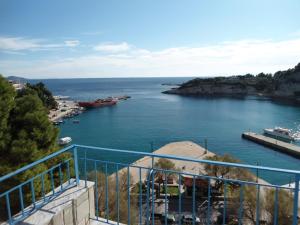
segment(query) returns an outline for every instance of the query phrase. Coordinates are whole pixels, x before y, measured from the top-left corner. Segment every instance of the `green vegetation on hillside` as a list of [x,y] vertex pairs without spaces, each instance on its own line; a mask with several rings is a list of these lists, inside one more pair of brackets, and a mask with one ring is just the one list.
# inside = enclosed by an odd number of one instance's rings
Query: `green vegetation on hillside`
[[[49,108],[44,107],[52,105],[48,100],[51,97],[42,97],[52,95],[48,93],[43,85],[38,85],[18,93],[14,89],[9,82],[0,75],[0,177],[37,160],[53,152],[57,149],[56,142],[58,135],[58,129],[54,127],[48,118],[47,112]],[[51,165],[43,163],[29,170],[11,178],[0,184],[0,193],[27,180],[36,174],[46,170]],[[17,193],[10,194],[12,211],[19,210],[19,202]],[[31,199],[29,185],[23,187],[24,199],[25,203]],[[35,181],[35,196],[39,196],[41,189],[41,182]],[[5,205],[1,200],[0,207],[0,212],[6,213]],[[45,176],[45,187],[49,186],[48,176]]]
[[57,103],[54,98],[52,94],[45,86],[42,82],[40,82],[36,84],[31,84],[27,83],[26,86],[26,88],[22,90],[18,93],[20,97],[21,96],[31,94],[36,94],[42,102],[45,107],[49,110],[52,109],[57,108]]
[[300,101],[300,63],[293,68],[283,71],[277,71],[274,75],[266,73],[260,73],[256,75],[249,74],[243,75],[238,75],[226,77],[200,78],[196,78],[192,80],[186,82],[177,88],[174,88],[170,90],[163,92],[168,94],[191,95],[203,96],[208,95],[226,95],[235,96],[256,95],[275,98],[294,100]]

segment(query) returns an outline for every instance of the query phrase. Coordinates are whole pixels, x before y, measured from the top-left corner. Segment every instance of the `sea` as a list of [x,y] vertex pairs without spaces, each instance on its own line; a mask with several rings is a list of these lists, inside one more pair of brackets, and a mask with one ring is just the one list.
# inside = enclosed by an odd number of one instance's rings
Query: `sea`
[[[93,109],[87,111],[74,118],[66,119],[64,124],[59,126],[61,137],[68,136],[72,137],[73,143],[85,145],[145,152],[151,152],[171,142],[180,141],[192,141],[204,147],[206,141],[208,150],[220,155],[229,154],[238,159],[243,163],[261,166],[300,170],[300,160],[254,143],[241,138],[241,134],[246,131],[261,133],[263,129],[278,126],[286,127],[298,131],[300,127],[300,107],[284,102],[276,102],[266,99],[254,97],[239,98],[219,97],[189,97],[165,94],[161,92],[193,78],[177,78],[101,78],[79,79],[55,79],[29,80],[33,83],[41,81],[56,95],[70,96],[72,100],[93,100],[110,96],[128,95],[132,97],[125,101],[120,101],[116,106]],[[293,181],[293,177],[289,175],[266,172],[259,172],[258,176],[272,183],[285,184]],[[92,152],[94,158],[101,157],[100,153]],[[73,119],[80,120],[79,124],[71,122]],[[119,156],[112,153],[111,158],[115,158]],[[127,160],[135,161],[136,157]]]

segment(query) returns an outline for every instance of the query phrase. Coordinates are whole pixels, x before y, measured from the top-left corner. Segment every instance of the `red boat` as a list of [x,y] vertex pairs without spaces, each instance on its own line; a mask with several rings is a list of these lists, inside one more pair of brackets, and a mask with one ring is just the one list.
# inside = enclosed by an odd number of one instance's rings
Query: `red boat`
[[93,108],[107,106],[111,106],[116,104],[117,102],[117,100],[113,99],[98,99],[94,101],[84,102],[78,102],[79,106],[82,107],[89,108]]

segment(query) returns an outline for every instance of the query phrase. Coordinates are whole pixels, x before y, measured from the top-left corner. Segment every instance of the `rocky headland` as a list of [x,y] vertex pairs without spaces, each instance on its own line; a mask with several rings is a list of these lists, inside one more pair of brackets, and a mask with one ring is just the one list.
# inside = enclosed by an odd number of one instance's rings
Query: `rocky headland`
[[225,77],[203,78],[196,78],[182,84],[178,87],[168,90],[162,93],[169,94],[187,95],[196,96],[228,96],[237,97],[253,95],[277,99],[284,99],[300,101],[300,63],[293,68],[283,71],[279,71],[274,74],[268,74],[262,73],[255,75],[250,74]]

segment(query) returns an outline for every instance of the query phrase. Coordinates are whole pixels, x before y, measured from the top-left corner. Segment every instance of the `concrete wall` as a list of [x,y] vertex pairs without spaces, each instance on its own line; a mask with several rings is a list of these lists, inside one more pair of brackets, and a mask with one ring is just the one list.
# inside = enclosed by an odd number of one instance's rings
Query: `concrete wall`
[[[30,224],[49,225],[86,225],[90,224],[90,219],[95,217],[94,185],[94,182],[87,182],[87,187],[85,187],[85,182],[81,180],[79,186],[75,186],[68,189],[56,197],[51,201],[38,210],[18,224],[26,225]],[[56,189],[57,192],[60,188],[60,187]],[[51,193],[48,194],[51,195]]]

